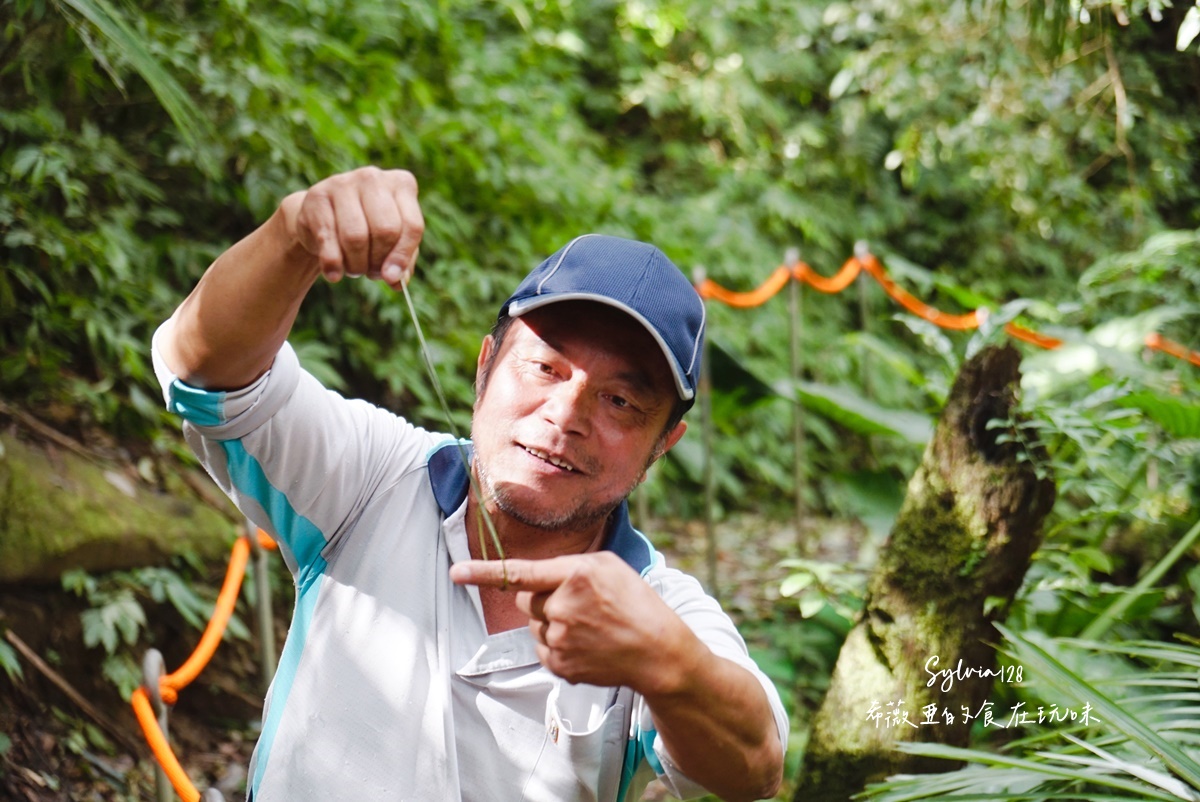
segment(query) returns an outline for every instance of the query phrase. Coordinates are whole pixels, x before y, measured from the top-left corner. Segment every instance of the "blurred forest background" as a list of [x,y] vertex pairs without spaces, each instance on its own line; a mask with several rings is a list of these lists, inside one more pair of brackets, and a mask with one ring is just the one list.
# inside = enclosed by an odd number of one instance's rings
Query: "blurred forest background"
[[[0,417],[4,417],[2,553],[14,561],[29,533],[9,525],[18,443],[65,443],[125,466],[125,481],[164,491],[194,467],[151,374],[148,339],[218,253],[271,214],[281,197],[334,172],[370,163],[415,172],[427,223],[413,296],[457,425],[467,430],[477,347],[507,292],[530,267],[579,232],[600,231],[654,241],[680,265],[738,290],[758,286],[795,246],[817,273],[832,275],[863,240],[899,284],[943,311],[992,310],[980,332],[949,333],[906,313],[863,275],[860,289],[828,297],[804,290],[800,390],[790,380],[787,294],[750,311],[709,303],[720,592],[793,712],[786,799],[818,704],[872,568],[959,365],[1014,320],[1064,341],[1055,351],[1023,346],[1020,440],[1059,489],[1043,543],[1006,618],[1016,662],[1030,669],[1045,654],[1045,672],[997,690],[999,706],[1102,692],[1154,730],[1038,725],[1000,732],[977,727],[965,788],[1038,800],[1054,793],[1145,799],[1200,799],[1197,503],[1200,499],[1200,367],[1144,347],[1151,332],[1200,350],[1200,5],[1140,0],[926,2],[922,0],[506,0],[499,2],[323,0],[120,3],[108,0],[0,1]],[[191,546],[150,566],[128,565],[115,573],[58,564],[53,575],[5,576],[3,630],[22,604],[63,611],[38,638],[51,666],[124,710],[146,645],[194,641],[224,569],[220,558]],[[0,785],[18,798],[136,799],[150,794],[147,768],[48,686],[9,642],[0,641]],[[379,283],[318,284],[292,336],[304,365],[330,386],[440,428],[444,425],[403,299]],[[704,459],[695,428],[653,473],[634,501],[640,527],[703,577]],[[245,758],[253,701],[180,735],[209,761],[190,768],[240,794],[227,766]],[[235,627],[222,693],[254,697],[257,681],[244,625]],[[793,410],[804,408],[803,526],[793,526]],[[950,792],[954,781],[924,778],[876,792],[884,799]],[[211,536],[227,546],[233,525],[224,519]]]

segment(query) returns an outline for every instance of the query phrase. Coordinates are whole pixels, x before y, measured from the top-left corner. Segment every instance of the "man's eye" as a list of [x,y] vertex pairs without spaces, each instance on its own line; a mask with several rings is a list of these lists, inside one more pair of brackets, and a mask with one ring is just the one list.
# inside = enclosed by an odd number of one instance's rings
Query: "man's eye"
[[541,362],[535,363],[537,370],[543,374],[547,374],[548,375],[553,373],[553,368],[549,364]]
[[610,396],[610,399],[613,404],[619,408],[626,408],[630,406],[630,402],[626,399],[622,397],[613,395],[615,396]]

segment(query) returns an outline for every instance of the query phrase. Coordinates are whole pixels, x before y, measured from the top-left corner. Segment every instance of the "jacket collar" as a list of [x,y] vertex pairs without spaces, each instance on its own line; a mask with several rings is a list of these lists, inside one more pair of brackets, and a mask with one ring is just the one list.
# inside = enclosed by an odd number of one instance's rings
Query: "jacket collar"
[[[430,480],[433,493],[443,517],[447,517],[459,508],[466,498],[470,482],[468,467],[473,457],[473,448],[470,442],[465,440],[450,440],[437,446],[430,454],[427,461]],[[656,552],[645,536],[631,526],[627,501],[623,501],[610,515],[607,532],[602,548],[615,553],[640,574],[644,574],[655,562]]]

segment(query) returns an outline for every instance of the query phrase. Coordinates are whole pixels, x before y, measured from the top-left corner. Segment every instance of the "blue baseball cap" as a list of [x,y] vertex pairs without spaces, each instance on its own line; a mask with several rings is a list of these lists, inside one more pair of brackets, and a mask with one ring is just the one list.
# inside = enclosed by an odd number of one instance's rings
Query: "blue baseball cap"
[[528,275],[501,308],[498,318],[515,317],[556,302],[572,300],[596,301],[617,308],[638,321],[657,342],[671,369],[679,396],[690,407],[694,401],[700,367],[700,356],[705,326],[705,306],[690,282],[662,251],[647,243],[599,234],[588,234],[576,238],[545,260]]

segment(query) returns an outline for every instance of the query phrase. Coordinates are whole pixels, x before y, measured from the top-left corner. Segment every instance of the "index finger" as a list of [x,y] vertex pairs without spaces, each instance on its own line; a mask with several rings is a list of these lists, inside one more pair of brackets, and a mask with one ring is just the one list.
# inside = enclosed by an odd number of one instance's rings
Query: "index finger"
[[515,591],[522,590],[539,592],[553,591],[574,574],[577,569],[576,559],[572,557],[557,557],[539,560],[510,559],[506,560],[472,560],[456,563],[450,567],[450,577],[455,583],[494,587]]

